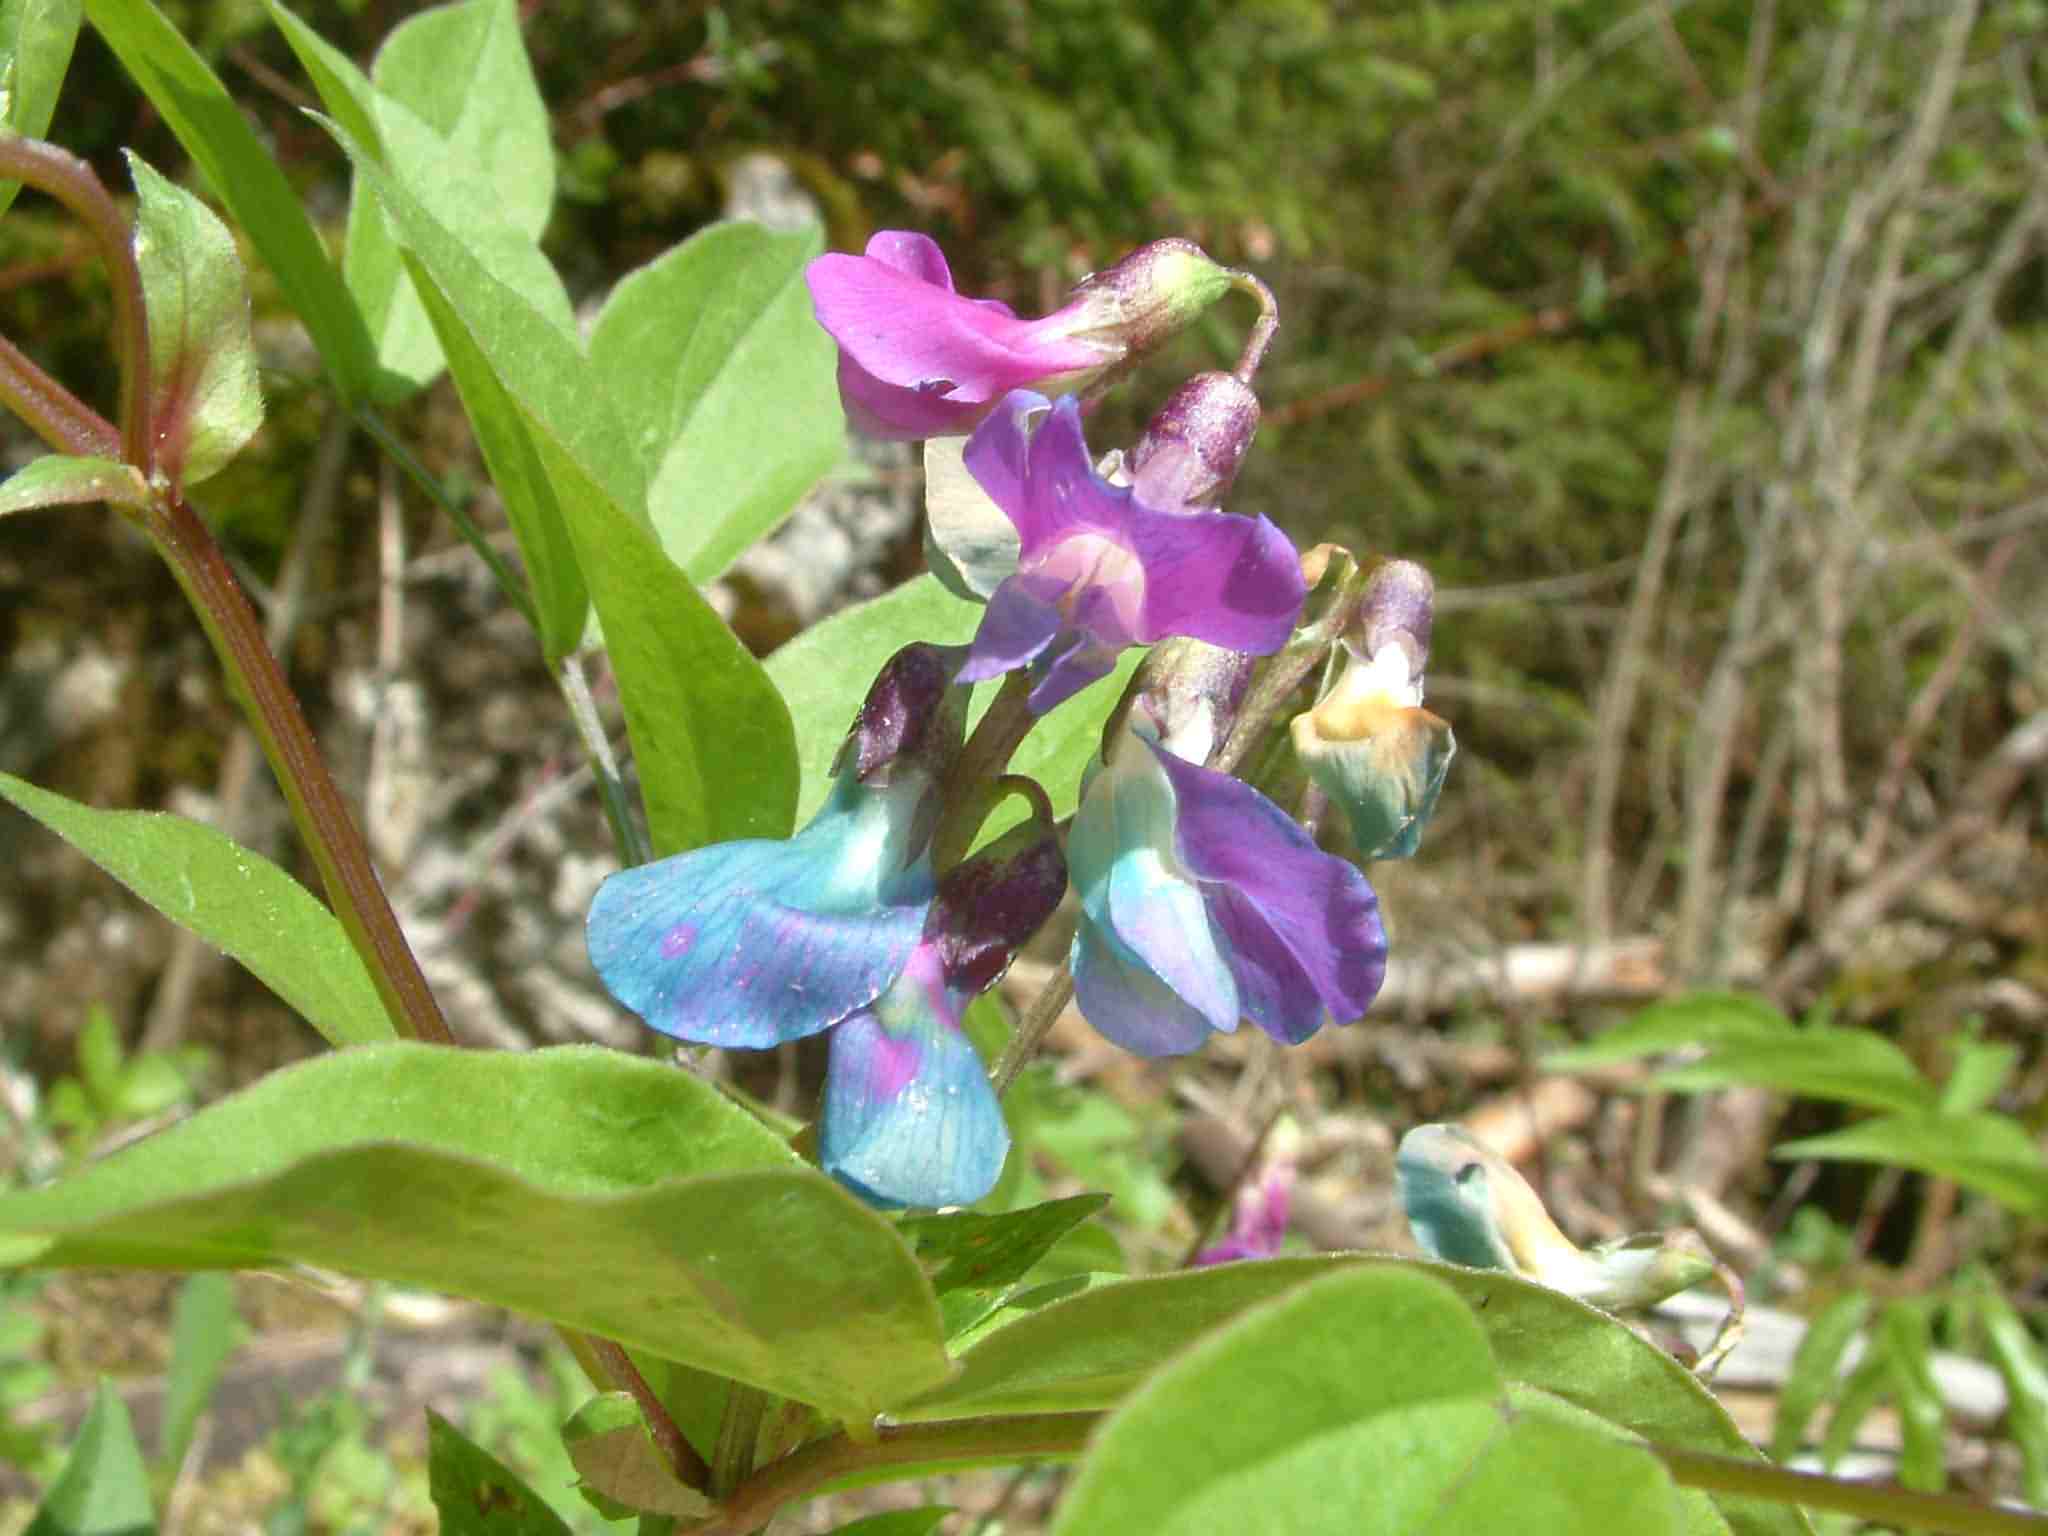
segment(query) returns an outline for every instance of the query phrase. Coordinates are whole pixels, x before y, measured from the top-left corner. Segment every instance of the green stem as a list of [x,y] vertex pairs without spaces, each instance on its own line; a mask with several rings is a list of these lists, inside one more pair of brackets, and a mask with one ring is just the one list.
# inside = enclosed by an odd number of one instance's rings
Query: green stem
[[564,1328],[557,1329],[588,1376],[601,1388],[608,1382],[632,1396],[675,1475],[685,1485],[701,1492],[710,1487],[711,1469],[684,1436],[665,1406],[622,1346],[610,1340]]
[[52,196],[83,222],[108,266],[110,287],[115,309],[115,333],[120,359],[119,444],[121,458],[149,478],[154,470],[154,445],[149,428],[149,341],[143,289],[126,218],[87,163],[55,145],[20,137],[0,137],[0,174]]
[[331,776],[297,700],[268,647],[259,622],[210,531],[181,499],[167,498],[143,514],[145,526],[194,607],[285,796],[296,827],[311,852],[336,915],[368,969],[396,1029],[402,1036],[445,1045],[456,1044],[375,874],[366,843]]
[[1843,1513],[1887,1526],[1912,1528],[1958,1536],[2041,1536],[2048,1531],[2048,1516],[2001,1508],[1954,1496],[1913,1491],[1891,1484],[1861,1482],[1779,1467],[1765,1462],[1742,1460],[1651,1444],[1645,1448],[1661,1460],[1679,1486]]
[[783,1506],[812,1495],[836,1478],[881,1467],[1002,1461],[1070,1456],[1079,1453],[1102,1416],[1094,1413],[1050,1413],[881,1427],[872,1443],[861,1444],[843,1433],[813,1442],[764,1468],[733,1491],[711,1523],[694,1529],[691,1536],[740,1536],[761,1529]]
[[1048,981],[1022,1019],[990,1076],[993,1089],[998,1097],[1004,1095],[1037,1051],[1057,1019],[1074,995],[1074,980],[1070,969],[1063,963]]
[[993,804],[1003,796],[986,793],[1004,773],[1015,750],[1038,720],[1028,707],[1028,696],[1033,685],[1027,668],[1009,672],[996,695],[950,769],[942,794],[948,813],[933,837],[932,868],[942,875],[965,856]]
[[564,656],[556,669],[556,680],[583,745],[595,779],[617,851],[623,864],[630,868],[651,861],[654,855],[648,836],[634,816],[615,754],[598,714],[579,655]]
[[770,1396],[760,1389],[735,1381],[730,1386],[714,1452],[710,1486],[713,1496],[722,1498],[732,1493],[752,1473],[762,1425],[771,1401]]
[[379,415],[365,407],[354,410],[355,421],[447,516],[465,542],[478,554],[506,597],[538,633],[539,617],[523,581],[491,544],[454,495],[403,444]]
[[0,401],[56,451],[83,457],[116,458],[121,450],[116,429],[56,381],[4,337],[0,337]]

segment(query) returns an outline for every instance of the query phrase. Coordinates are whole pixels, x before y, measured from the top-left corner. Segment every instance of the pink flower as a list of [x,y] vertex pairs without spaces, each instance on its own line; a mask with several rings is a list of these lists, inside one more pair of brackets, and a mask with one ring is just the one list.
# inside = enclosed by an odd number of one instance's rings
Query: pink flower
[[1188,241],[1157,241],[1078,285],[1064,307],[1036,321],[1019,320],[1005,304],[958,295],[944,256],[932,239],[912,232],[885,231],[875,234],[860,257],[831,252],[812,261],[805,272],[818,321],[840,346],[839,383],[848,417],[860,431],[882,438],[912,439],[968,432],[1000,396],[1019,386],[1056,393],[1085,388],[1178,328],[1229,287],[1229,275]]

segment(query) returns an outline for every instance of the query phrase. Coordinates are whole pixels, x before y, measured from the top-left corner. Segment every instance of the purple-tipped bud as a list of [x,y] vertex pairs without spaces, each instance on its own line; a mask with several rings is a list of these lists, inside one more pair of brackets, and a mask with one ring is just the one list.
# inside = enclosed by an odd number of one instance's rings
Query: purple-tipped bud
[[1134,708],[1141,709],[1162,743],[1186,761],[1204,765],[1229,732],[1245,696],[1256,664],[1255,657],[1196,640],[1176,637],[1157,645],[1142,664],[1137,678]]
[[1018,949],[1052,917],[1066,889],[1067,869],[1056,832],[1048,821],[1036,819],[1013,829],[942,877],[925,929],[924,942],[936,946],[946,984],[967,996],[979,995],[998,981]]
[[1209,372],[1193,376],[1174,391],[1127,456],[1126,464],[1138,495],[1152,505],[1216,505],[1226,495],[1255,436],[1260,420],[1260,404],[1251,386],[1227,372]]
[[1456,748],[1450,725],[1423,708],[1423,671],[1429,652],[1435,585],[1426,570],[1410,561],[1389,561],[1373,572],[1361,603],[1355,636],[1345,639],[1345,668],[1332,689],[1309,711],[1292,720],[1291,733],[1297,752],[1314,780],[1347,815],[1357,856],[1366,859],[1411,857],[1432,814]]
[[1231,288],[1231,274],[1192,242],[1178,238],[1155,241],[1129,254],[1111,267],[1086,277],[1076,286],[1060,313],[1067,318],[1060,328],[1067,337],[1112,345],[1128,355],[1141,354],[1176,334]]
[[916,642],[898,651],[878,673],[834,762],[835,777],[849,767],[858,782],[880,788],[896,781],[905,772],[920,772],[935,784],[959,752],[964,734],[967,689],[954,687],[954,677],[964,659],[964,649]]
[[1382,564],[1370,575],[1358,616],[1359,651],[1366,657],[1374,657],[1388,645],[1398,645],[1408,662],[1410,675],[1419,679],[1426,669],[1433,621],[1434,582],[1428,571],[1414,561],[1392,560]]

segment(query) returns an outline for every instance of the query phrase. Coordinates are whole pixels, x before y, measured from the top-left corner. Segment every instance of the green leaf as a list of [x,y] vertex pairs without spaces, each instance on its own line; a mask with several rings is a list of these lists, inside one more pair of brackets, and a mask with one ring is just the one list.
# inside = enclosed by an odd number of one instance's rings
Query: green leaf
[[1770,1452],[1774,1459],[1787,1462],[1802,1449],[1806,1431],[1817,1409],[1834,1393],[1845,1355],[1869,1316],[1872,1304],[1869,1294],[1857,1290],[1839,1297],[1810,1322],[1795,1352],[1788,1376],[1780,1392],[1777,1412],[1774,1419]]
[[1877,1116],[1830,1133],[1780,1144],[1772,1153],[1779,1160],[1813,1159],[1884,1163],[1946,1178],[1992,1197],[2023,1215],[2048,1216],[2048,1165],[2037,1143],[2011,1118],[1988,1110],[1966,1115],[1902,1114]]
[[0,514],[57,506],[104,502],[117,507],[144,507],[149,491],[139,472],[126,464],[97,458],[52,454],[35,459],[0,484]]
[[[434,207],[444,224],[462,230],[469,249],[497,279],[567,333],[575,330],[566,290],[537,243],[552,201],[553,159],[546,119],[516,25],[499,0],[479,0],[422,13],[396,30],[378,57],[376,83],[276,0],[264,1],[330,112],[356,146]],[[378,199],[357,174],[345,245],[344,274],[377,347],[379,400],[401,400],[431,381],[446,362]],[[497,95],[464,93],[477,76]]]
[[1022,1210],[991,1215],[972,1211],[910,1218],[898,1222],[898,1229],[922,1262],[937,1269],[932,1282],[938,1294],[961,1288],[993,1289],[1024,1278],[1059,1241],[1110,1203],[1108,1195],[1090,1194],[1051,1201]]
[[1545,1057],[1545,1070],[1574,1071],[1610,1065],[1672,1050],[1777,1039],[1797,1028],[1782,1012],[1759,998],[1739,993],[1701,992],[1654,1004],[1592,1041]]
[[729,839],[786,837],[792,827],[799,783],[794,731],[787,711],[767,674],[645,529],[606,496],[567,452],[541,437],[541,458],[554,482],[564,488],[568,522],[604,632],[606,648],[618,685],[655,852],[662,856]]
[[589,339],[590,358],[633,436],[649,486],[649,514],[667,555],[696,581],[711,581],[788,515],[798,499],[845,455],[845,434],[835,377],[836,346],[814,320],[802,270],[824,247],[819,230],[778,234],[749,223],[716,224],[623,279],[611,293]]
[[685,1519],[700,1519],[711,1513],[712,1504],[704,1494],[680,1482],[657,1446],[639,1407],[629,1393],[617,1392],[598,1395],[577,1410],[561,1431],[568,1454],[581,1480],[583,1493],[608,1518],[619,1519],[624,1512],[649,1512]]
[[102,1381],[59,1475],[47,1493],[28,1528],[27,1536],[139,1536],[155,1529],[145,1468],[125,1404],[108,1383]]
[[2022,1453],[2022,1494],[2031,1505],[2048,1508],[2048,1365],[2040,1345],[2017,1312],[1987,1280],[1971,1298],[1984,1331],[1987,1352],[2005,1380],[2008,1394],[2007,1431]]
[[1885,1356],[1891,1368],[1891,1387],[1901,1429],[1900,1480],[1905,1486],[1927,1492],[1939,1492],[1946,1484],[1946,1405],[1932,1372],[1933,1338],[1926,1306],[1917,1300],[1901,1300],[1888,1307],[1881,1325]]
[[[417,194],[431,198],[443,223],[464,231],[473,251],[495,250],[487,263],[548,317],[572,324],[566,292],[538,245],[554,200],[555,167],[549,120],[525,50],[513,0],[471,0],[423,12],[396,28],[379,51],[373,70],[386,164]],[[386,373],[414,389],[430,381],[444,365],[441,350],[374,197],[359,189],[351,204],[343,272],[365,311]]]
[[983,608],[948,593],[931,575],[921,575],[872,600],[849,607],[804,631],[774,651],[766,661],[766,672],[787,705],[793,723],[802,779],[794,820],[806,823],[823,803],[830,788],[830,765],[882,665],[904,646],[918,640],[951,646],[972,639]]
[[123,1054],[116,1027],[111,1015],[104,1005],[93,1004],[78,1040],[77,1059],[80,1079],[96,1107],[104,1114],[112,1110],[118,1097]]
[[442,1536],[570,1536],[570,1528],[522,1479],[429,1408],[428,1478],[430,1495],[438,1512]]
[[934,1289],[939,1293],[947,1338],[954,1341],[1012,1299],[1005,1293],[1034,1269],[1047,1254],[1080,1225],[1111,1202],[1107,1194],[1093,1194],[1048,1202],[1018,1211],[995,1214],[968,1211],[900,1220],[897,1228],[932,1274]]
[[[1334,1270],[1418,1272],[1458,1292],[1484,1331],[1502,1376],[1511,1384],[1538,1388],[1651,1441],[1748,1459],[1757,1455],[1714,1397],[1677,1362],[1611,1317],[1558,1292],[1509,1275],[1412,1260],[1346,1256],[1242,1263],[1102,1285],[1014,1320],[965,1350],[958,1374],[944,1386],[892,1411],[899,1420],[922,1420],[990,1413],[1093,1410],[1114,1407],[1149,1373],[1243,1310]],[[1811,1536],[1803,1516],[1787,1506],[1724,1498],[1719,1507],[1737,1536]]]
[[179,1289],[172,1320],[172,1358],[168,1373],[158,1452],[159,1462],[175,1470],[182,1464],[197,1420],[209,1402],[241,1337],[241,1325],[236,1311],[232,1277],[223,1273],[203,1273],[190,1276]]
[[829,1416],[861,1420],[947,1376],[935,1300],[915,1261],[888,1223],[795,1157],[783,1141],[698,1079],[653,1062],[585,1046],[519,1054],[449,1050],[406,1043],[335,1053],[282,1071],[52,1186],[0,1197],[0,1233],[52,1240],[37,1264],[206,1269],[303,1263],[460,1294],[546,1319],[813,1404]]
[[1054,1536],[1101,1531],[1180,1533],[1267,1529],[1298,1534],[1438,1530],[1464,1532],[1678,1532],[1678,1497],[1662,1468],[1642,1452],[1555,1417],[1510,1412],[1483,1332],[1471,1312],[1448,1287],[1419,1271],[1353,1270],[1325,1275],[1251,1311],[1197,1344],[1138,1390],[1102,1429],[1054,1523]]
[[[413,276],[433,320],[507,506],[527,505],[545,526],[549,549],[566,540],[597,610],[619,686],[656,850],[665,854],[728,838],[785,836],[798,792],[795,748],[788,715],[766,674],[659,547],[644,521],[644,489],[614,417],[572,341],[492,276],[414,197],[343,138],[362,174],[385,201],[413,262]],[[543,627],[549,647],[576,642],[561,626],[566,609]]]
[[1955,1062],[1943,1085],[1937,1109],[1943,1114],[1966,1114],[1985,1109],[2003,1089],[2019,1061],[2019,1049],[2010,1043],[1965,1039],[1957,1043]]
[[277,866],[202,825],[163,813],[105,811],[86,807],[2,773],[0,794],[71,844],[156,909],[236,959],[337,1047],[393,1039],[394,1031],[371,980],[336,918],[313,896]]
[[1784,1093],[1901,1111],[1932,1110],[1937,1102],[1937,1091],[1894,1043],[1866,1031],[1811,1025],[1764,1041],[1719,1043],[1701,1061],[1660,1072],[1651,1082],[1656,1089],[1686,1092],[1704,1091],[1734,1085],[1764,1086]]
[[360,314],[305,213],[298,196],[211,69],[150,0],[85,0],[87,16],[168,124],[275,275],[288,303],[301,319],[342,395],[353,405],[367,398],[376,373],[374,353]]
[[[0,0],[0,128],[28,138],[43,138],[48,129],[81,24],[82,0]],[[19,183],[0,180],[0,214],[5,212],[19,190]]]
[[263,405],[251,332],[248,288],[232,234],[210,209],[128,151],[127,157],[139,200],[133,244],[148,319],[150,428],[155,445],[156,469],[178,490],[201,482],[226,465],[263,423]]
[[835,1528],[829,1536],[930,1536],[953,1510],[948,1506],[929,1506],[917,1509],[894,1511],[868,1516]]

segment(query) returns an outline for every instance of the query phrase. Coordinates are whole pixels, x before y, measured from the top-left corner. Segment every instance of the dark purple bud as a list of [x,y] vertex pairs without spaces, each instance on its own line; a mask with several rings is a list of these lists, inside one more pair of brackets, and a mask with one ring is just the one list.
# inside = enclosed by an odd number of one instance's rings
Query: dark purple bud
[[880,787],[896,781],[904,772],[919,772],[936,784],[962,748],[968,689],[954,686],[954,677],[965,657],[964,648],[914,643],[894,654],[877,676],[834,763],[835,776],[849,769],[860,782]]
[[1252,387],[1229,373],[1209,372],[1193,376],[1175,390],[1125,459],[1137,496],[1147,504],[1160,507],[1216,505],[1228,491],[1255,436],[1260,420],[1260,405]]
[[924,942],[937,948],[946,984],[967,996],[977,995],[997,983],[1019,948],[1054,914],[1067,886],[1067,867],[1050,820],[1038,817],[1014,828],[943,876],[924,928]]
[[1398,645],[1408,661],[1409,676],[1419,678],[1426,669],[1433,621],[1434,581],[1425,568],[1409,560],[1388,560],[1370,575],[1358,616],[1359,654],[1370,659],[1390,645]]

